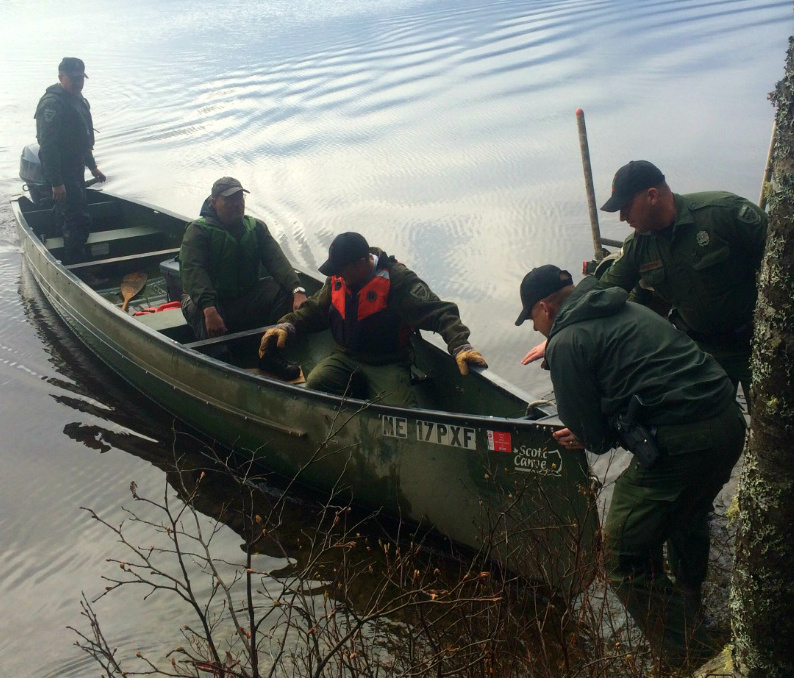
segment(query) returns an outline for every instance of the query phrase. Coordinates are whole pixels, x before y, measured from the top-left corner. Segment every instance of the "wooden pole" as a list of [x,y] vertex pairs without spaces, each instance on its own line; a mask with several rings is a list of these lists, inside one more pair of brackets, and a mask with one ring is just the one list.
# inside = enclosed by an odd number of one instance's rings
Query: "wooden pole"
[[766,209],[767,199],[767,184],[771,181],[772,173],[772,162],[775,138],[777,127],[777,122],[776,118],[773,127],[772,134],[764,174],[759,201],[759,205],[762,209]]
[[589,148],[587,137],[584,114],[583,110],[579,107],[576,111],[580,147],[588,204],[591,229],[595,257],[596,261],[601,261],[604,255],[597,212],[590,159]]

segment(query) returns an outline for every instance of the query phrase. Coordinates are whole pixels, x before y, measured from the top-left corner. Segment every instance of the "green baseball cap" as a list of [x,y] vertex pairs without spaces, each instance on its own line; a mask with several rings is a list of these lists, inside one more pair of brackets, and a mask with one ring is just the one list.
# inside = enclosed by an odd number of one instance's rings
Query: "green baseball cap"
[[84,63],[81,59],[74,57],[64,57],[61,61],[58,68],[59,73],[62,73],[72,78],[88,78],[85,72],[85,67]]
[[665,178],[661,171],[653,164],[644,160],[630,162],[619,169],[614,176],[612,184],[612,194],[609,200],[600,209],[608,212],[616,212],[627,206],[638,192],[657,186],[663,182]]

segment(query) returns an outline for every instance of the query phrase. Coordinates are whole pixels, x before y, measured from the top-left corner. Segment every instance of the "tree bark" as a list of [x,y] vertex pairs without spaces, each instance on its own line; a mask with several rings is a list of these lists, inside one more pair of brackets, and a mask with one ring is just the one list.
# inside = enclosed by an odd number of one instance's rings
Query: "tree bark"
[[739,486],[739,524],[731,598],[734,645],[733,657],[735,678],[781,678],[794,675],[794,39],[790,38],[785,73],[770,97],[776,107],[777,126],[773,159],[773,182],[769,202],[769,224],[765,255],[759,278],[759,295],[755,313],[755,331],[752,361],[753,375],[751,415],[752,425]]

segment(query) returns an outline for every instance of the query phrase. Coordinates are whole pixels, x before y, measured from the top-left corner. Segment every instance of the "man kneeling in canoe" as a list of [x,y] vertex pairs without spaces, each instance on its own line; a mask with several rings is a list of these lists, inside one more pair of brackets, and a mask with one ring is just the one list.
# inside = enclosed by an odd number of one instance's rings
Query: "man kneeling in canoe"
[[[184,234],[180,255],[181,276],[184,290],[182,312],[199,340],[272,324],[287,311],[298,308],[307,298],[298,277],[264,222],[244,214],[246,189],[233,177],[222,177],[213,184],[210,197],[202,209],[200,218],[190,223]],[[260,278],[260,265],[265,268],[269,276]]]
[[264,334],[260,347],[260,357],[277,346],[282,347],[296,334],[322,331],[329,328],[339,348],[319,363],[307,377],[307,387],[341,395],[345,394],[353,378],[364,381],[368,397],[389,405],[415,407],[417,402],[410,383],[409,337],[415,328],[441,333],[462,374],[467,374],[469,365],[488,367],[485,360],[468,342],[469,329],[461,322],[457,305],[439,299],[415,273],[378,248],[370,248],[364,237],[357,233],[347,232],[336,237],[330,246],[328,259],[319,269],[327,278],[323,287],[297,310],[282,317],[277,325]]

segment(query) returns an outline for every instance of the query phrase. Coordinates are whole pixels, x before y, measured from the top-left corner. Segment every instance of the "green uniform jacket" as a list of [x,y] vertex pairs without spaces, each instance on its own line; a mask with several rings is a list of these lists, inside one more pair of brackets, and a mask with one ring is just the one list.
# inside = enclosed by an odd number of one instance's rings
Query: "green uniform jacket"
[[[456,304],[440,300],[416,274],[378,248],[371,248],[370,252],[376,255],[380,261],[387,260],[391,283],[387,307],[402,319],[406,324],[414,328],[440,333],[451,353],[468,342],[469,330],[462,322]],[[318,292],[307,300],[298,310],[283,317],[279,322],[292,324],[298,333],[322,331],[329,328],[329,311],[331,303],[330,277]],[[356,356],[367,362],[384,362],[398,359],[402,356]]]
[[298,276],[263,221],[245,215],[243,225],[238,229],[228,230],[213,216],[206,214],[187,226],[182,242],[180,256],[180,269],[184,291],[202,311],[227,299],[235,299],[241,297],[253,287],[261,276],[260,264],[284,290],[290,292],[300,285]]
[[632,395],[639,395],[647,406],[639,421],[650,426],[674,425],[694,422],[715,416],[731,405],[735,391],[728,377],[711,356],[700,350],[690,338],[648,308],[627,301],[627,292],[621,289],[603,289],[593,277],[581,281],[559,310],[549,334],[545,357],[551,373],[560,419],[591,452],[602,454],[614,446],[614,436],[609,424],[611,416],[625,413]]
[[756,275],[762,258],[766,239],[767,216],[759,207],[736,195],[724,192],[705,192],[685,195],[674,194],[677,218],[670,228],[648,234],[631,234],[624,242],[621,256],[601,278],[600,283],[603,287],[618,286],[630,292],[638,282],[643,288],[655,290],[668,303],[676,309],[687,327],[699,335],[716,339],[751,324],[757,295]]
[[61,168],[65,165],[78,164],[93,170],[97,166],[92,154],[94,143],[94,134],[92,118],[88,101],[81,95],[74,95],[63,89],[59,83],[49,87],[39,101],[35,114],[37,130],[37,139],[40,146],[39,155],[45,175],[52,186],[59,186],[64,184]]

